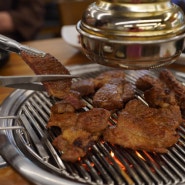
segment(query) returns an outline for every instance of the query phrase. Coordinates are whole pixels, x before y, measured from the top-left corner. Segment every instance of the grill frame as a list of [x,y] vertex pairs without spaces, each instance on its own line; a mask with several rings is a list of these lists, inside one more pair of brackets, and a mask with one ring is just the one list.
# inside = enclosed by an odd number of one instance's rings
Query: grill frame
[[[91,162],[95,162],[96,168],[102,169],[100,171],[106,175],[104,181],[101,180],[97,175],[97,173],[93,173],[94,177],[88,178],[88,174],[82,175],[85,178],[80,178],[75,174],[75,170],[72,168],[81,168],[78,164],[72,165],[64,162],[61,166],[64,165],[67,170],[61,169],[55,169],[51,166],[45,166],[47,159],[41,157],[40,160],[31,152],[32,148],[25,143],[26,139],[22,135],[21,130],[14,131],[6,130],[0,132],[0,140],[4,141],[0,143],[0,150],[3,157],[7,162],[21,174],[30,181],[36,184],[54,185],[75,184],[104,184],[103,182],[107,184],[177,184],[184,183],[185,170],[183,169],[185,166],[185,162],[182,164],[178,163],[185,153],[185,143],[183,149],[181,146],[177,145],[171,148],[169,154],[161,154],[153,157],[160,158],[160,160],[153,163],[151,159],[150,160],[151,155],[144,152],[138,152],[149,161],[144,161],[137,158],[136,160],[134,151],[128,149],[124,149],[118,146],[114,147],[106,143],[99,143],[93,146],[91,155],[84,159],[84,163],[88,166],[89,171],[93,171],[98,170],[91,167]],[[21,90],[15,90],[3,103],[0,110],[0,116],[15,115],[22,113],[23,109],[22,107],[28,103],[28,108],[30,99],[36,97],[36,100],[41,95],[48,99],[46,93],[43,94],[38,92]],[[90,73],[94,76],[94,73],[101,72],[110,68],[94,64],[90,65],[78,66],[74,66],[68,69],[72,72],[71,73],[76,75],[83,74],[83,77],[88,77]],[[127,167],[127,171],[121,170],[119,165],[110,157],[110,151],[113,151],[119,160]],[[15,120],[0,120],[0,126],[11,126],[15,124]],[[144,174],[143,168],[152,168],[162,180],[158,180],[154,174],[149,171]],[[137,72],[132,72],[128,79],[129,81],[136,77]],[[173,163],[178,164],[180,172],[173,168]],[[175,172],[174,179],[169,180],[168,176],[171,176],[171,172]],[[183,125],[181,136],[185,131],[185,124]],[[107,158],[114,166],[107,164]],[[108,172],[101,167],[106,167],[109,168]],[[128,165],[135,165],[136,168],[131,167]],[[30,107],[31,113],[35,113]],[[153,71],[150,75],[155,75]],[[178,158],[173,158],[175,154]],[[70,170],[72,174],[67,174]],[[115,173],[119,173],[118,177]],[[94,181],[90,179],[97,179]],[[182,137],[183,142],[184,144],[184,139]],[[45,138],[45,132],[43,132]],[[170,167],[170,170],[166,167]],[[121,174],[123,178],[120,177]],[[20,139],[23,137],[23,140]]]

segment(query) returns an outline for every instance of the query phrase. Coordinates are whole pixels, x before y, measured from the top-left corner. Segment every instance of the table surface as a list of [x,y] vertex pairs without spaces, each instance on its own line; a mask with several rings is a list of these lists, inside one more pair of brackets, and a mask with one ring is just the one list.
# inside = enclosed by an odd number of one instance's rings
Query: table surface
[[[26,45],[49,53],[59,60],[62,64],[66,65],[86,64],[90,63],[89,59],[79,50],[69,45],[61,38],[56,38],[52,39],[40,40],[29,42],[23,43]],[[26,75],[33,74],[33,72],[25,63],[21,58],[20,56],[14,53],[11,53],[8,63],[4,66],[0,68],[0,75]],[[31,185],[31,183],[30,183],[13,170],[10,166],[7,166],[0,169],[0,184],[3,185]],[[14,90],[10,88],[3,88],[1,87],[0,99],[0,103],[2,103],[5,98]],[[180,71],[185,72],[185,66],[183,65],[178,65],[174,64],[169,66],[169,67]]]

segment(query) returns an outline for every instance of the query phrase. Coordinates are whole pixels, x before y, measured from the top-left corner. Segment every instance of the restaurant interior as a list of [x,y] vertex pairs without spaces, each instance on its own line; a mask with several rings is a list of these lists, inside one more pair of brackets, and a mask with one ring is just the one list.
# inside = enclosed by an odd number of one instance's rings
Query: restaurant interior
[[80,20],[83,13],[89,4],[93,3],[95,1],[91,0],[81,0],[77,1],[71,0],[67,1],[63,0],[45,0],[45,17],[44,24],[38,35],[36,39],[51,38],[60,37],[61,35],[61,27],[65,25],[74,25]]

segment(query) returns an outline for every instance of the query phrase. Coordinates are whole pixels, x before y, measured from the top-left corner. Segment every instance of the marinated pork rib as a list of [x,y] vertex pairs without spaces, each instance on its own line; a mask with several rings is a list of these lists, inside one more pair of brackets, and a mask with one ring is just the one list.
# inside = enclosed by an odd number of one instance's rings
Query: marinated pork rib
[[166,107],[170,105],[177,105],[177,104],[174,92],[167,87],[167,85],[158,78],[155,78],[148,75],[145,75],[141,77],[136,81],[136,87],[142,91],[144,91],[144,98],[150,107],[158,108],[162,107]]
[[61,131],[68,128],[73,127],[76,125],[76,122],[79,115],[78,113],[70,112],[66,112],[61,114],[53,113],[52,113],[48,122],[47,127],[49,128],[53,126],[55,127],[59,127],[61,130]]
[[178,106],[168,106],[168,108],[161,108],[157,109],[153,108],[150,108],[142,103],[141,101],[137,100],[130,100],[126,106],[120,113],[118,117],[117,127],[111,129],[107,129],[104,133],[104,140],[109,142],[113,144],[117,144],[124,147],[129,148],[136,150],[143,150],[163,153],[167,152],[167,148],[170,147],[177,142],[179,137],[176,131],[178,127],[182,120],[180,111]]
[[168,88],[164,86],[165,87],[161,86],[162,87],[158,86],[153,86],[152,88],[145,91],[144,94],[145,101],[147,102],[150,107],[158,108],[167,107],[170,105],[177,105],[177,104],[174,92],[172,91]]
[[[23,59],[34,72],[36,74],[70,74],[68,70],[55,58],[49,54],[47,54],[43,57],[39,57],[22,51],[21,54],[20,54]],[[60,99],[64,98],[69,91],[70,91],[71,83],[72,80],[70,79],[62,79],[64,80],[60,80],[48,82],[43,82],[44,85],[49,95],[52,96],[56,97]]]
[[71,89],[75,91],[79,92],[82,97],[85,96],[89,95],[94,94],[95,90],[94,79],[92,78],[87,78],[89,79],[84,79],[77,81],[73,83],[72,84]]
[[[139,100],[134,99],[135,93],[132,84],[126,81],[124,71],[115,70],[110,71],[104,72],[96,77],[82,80],[73,83],[70,90],[68,92],[68,96],[64,96],[62,100],[53,105],[51,109],[51,115],[47,125],[48,128],[55,127],[59,127],[61,132],[59,136],[54,139],[53,144],[61,153],[61,158],[64,160],[74,162],[80,158],[85,156],[90,149],[91,146],[103,136],[104,140],[113,144],[117,144],[124,147],[136,150],[143,150],[162,153],[167,152],[168,148],[177,142],[179,137],[177,131],[178,127],[182,120],[180,109],[177,103],[175,91],[165,82],[170,76],[164,72],[165,80],[163,80],[146,75],[140,78],[136,82],[136,87],[143,91],[145,99],[148,103],[149,107],[144,104]],[[119,109],[117,126],[113,128],[108,128],[110,113]],[[93,98],[92,103],[95,108],[85,112],[83,110],[85,104],[81,97],[89,95]]]
[[154,86],[160,86],[162,85],[163,87],[163,83],[157,78],[155,78],[151,76],[146,74],[146,75],[143,76],[137,79],[136,84],[135,84],[137,88],[141,90],[141,91],[145,91],[153,87]]
[[109,83],[111,80],[116,78],[125,79],[125,74],[123,70],[109,70],[111,71],[107,71],[103,72],[96,77],[94,79],[94,85],[95,89],[99,89],[101,87],[105,84]]
[[53,144],[58,150],[63,152],[62,153],[61,158],[64,160],[74,162],[80,158],[86,155],[89,149],[95,141],[97,141],[102,134],[103,130],[107,128],[109,122],[110,112],[104,109],[100,108],[95,108],[85,112],[68,112],[61,114],[52,114],[49,121],[47,126],[49,127],[56,126],[60,127],[62,134],[55,138],[53,142]]
[[83,100],[78,92],[74,91],[70,91],[68,95],[67,96],[66,95],[64,99],[57,102],[51,107],[51,112],[54,113],[59,113],[70,112],[74,112],[74,111],[82,108],[86,106],[86,104]]
[[169,105],[176,105],[180,106],[181,112],[184,117],[185,115],[185,88],[176,78],[171,71],[170,71],[166,69],[160,72],[159,77],[160,78],[154,78],[148,75],[146,75],[140,78],[136,81],[136,87],[143,91],[144,91],[144,97],[145,99],[151,107],[165,107]]
[[102,73],[93,79],[94,78],[84,79],[73,83],[71,89],[80,92],[81,96],[85,96],[89,95],[93,96],[93,106],[101,108],[104,108],[108,110],[115,110],[123,108],[124,104],[131,99],[133,99],[135,94],[133,86],[128,82],[125,79],[125,74],[123,71],[119,70],[114,70],[110,71],[107,71]]
[[66,161],[75,162],[82,157],[84,157],[87,153],[89,149],[96,140],[97,142],[98,138],[95,134],[95,136],[88,132],[82,129],[79,129],[71,127],[69,128],[64,130],[62,135],[60,135],[54,139],[53,143],[52,143],[54,147],[56,147],[60,152],[61,150],[61,159]]
[[75,126],[77,118],[78,118],[78,113],[75,113],[75,110],[76,111],[86,106],[86,105],[82,99],[80,99],[78,92],[71,91],[71,93],[64,99],[55,103],[51,108],[51,111],[49,120],[47,126],[48,128],[52,126],[56,126],[61,128],[62,129],[69,128],[67,127]]
[[113,70],[109,71],[103,72],[96,77],[94,78],[83,79],[72,83],[71,89],[75,91],[77,91],[81,94],[82,98],[83,96],[92,95],[100,88],[105,84],[106,84],[110,81],[114,79],[120,78],[118,79],[124,79],[125,77],[125,73],[121,70]]
[[185,86],[180,83],[175,77],[172,72],[171,72],[168,70],[164,70],[162,71],[161,72],[159,78],[168,86],[170,90],[174,92],[177,103],[180,107],[181,109],[181,113],[182,111],[183,116],[185,116]]
[[123,108],[125,103],[134,98],[135,91],[134,90],[131,83],[128,82],[121,78],[114,78],[107,83],[103,85],[100,89],[98,89],[93,98],[93,104],[95,107],[99,107],[104,108],[108,110],[115,110]]

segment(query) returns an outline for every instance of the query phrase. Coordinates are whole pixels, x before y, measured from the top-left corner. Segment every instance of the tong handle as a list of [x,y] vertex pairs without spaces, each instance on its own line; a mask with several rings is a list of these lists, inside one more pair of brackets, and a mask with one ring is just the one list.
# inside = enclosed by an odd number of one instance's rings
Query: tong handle
[[21,51],[25,51],[25,52],[33,54],[39,56],[44,57],[46,53],[42,51],[38,50],[34,48],[33,48],[23,45],[20,43],[12,39],[1,34],[0,35],[0,48],[3,49],[7,51],[14,52],[20,54]]
[[0,35],[0,48],[5,50],[13,52],[20,53],[20,43],[16,41],[1,34]]

